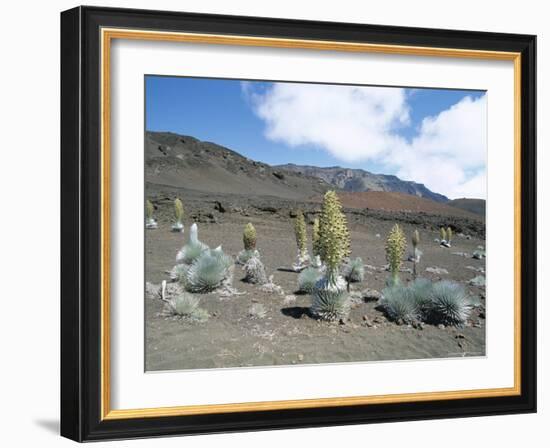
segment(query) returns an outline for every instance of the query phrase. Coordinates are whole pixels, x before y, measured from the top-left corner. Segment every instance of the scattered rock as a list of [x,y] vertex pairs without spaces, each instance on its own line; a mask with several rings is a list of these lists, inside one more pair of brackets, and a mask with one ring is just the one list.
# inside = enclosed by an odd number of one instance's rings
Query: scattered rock
[[453,255],[455,255],[468,258],[471,256],[469,253],[465,252],[452,252]]
[[480,260],[484,258],[485,258],[485,251],[479,250],[477,250],[473,252],[472,258]]
[[363,302],[363,298],[361,293],[360,292],[352,291],[349,295],[349,299],[350,305],[351,305],[353,309]]
[[217,201],[215,201],[214,209],[220,212],[220,213],[224,213],[226,212],[226,208],[223,206],[221,202]]
[[267,313],[267,311],[263,305],[258,303],[254,303],[249,309],[248,312],[248,316],[253,319],[260,319],[265,317]]
[[375,236],[377,238],[381,238],[381,236],[378,232]]
[[370,328],[373,327],[374,324],[373,323],[369,318],[367,315],[363,315],[363,317],[364,325]]
[[473,286],[481,287],[485,287],[486,283],[486,280],[484,276],[479,275],[470,280],[468,283]]
[[292,303],[296,301],[296,296],[294,295],[286,295],[284,298],[284,304],[287,304]]
[[465,338],[464,334],[460,333],[456,335],[455,334],[455,339],[465,339]]
[[298,354],[298,359],[299,361],[303,361],[304,359],[304,355],[302,354]]
[[376,301],[380,300],[382,296],[382,295],[379,291],[369,288],[365,288],[361,293],[362,299],[367,302]]
[[432,273],[437,275],[448,274],[450,273],[446,270],[447,269],[436,267],[427,267],[426,270],[426,272]]
[[256,208],[261,211],[271,213],[275,213],[277,212],[277,208],[270,206],[257,206]]
[[145,287],[145,297],[146,299],[150,299],[159,298],[160,291],[160,287],[149,282],[146,282]]
[[276,171],[275,170],[272,174],[278,179],[280,180],[284,180],[285,179],[285,175],[283,173]]
[[445,329],[446,328],[445,325],[441,324],[439,324],[438,327],[440,329]]

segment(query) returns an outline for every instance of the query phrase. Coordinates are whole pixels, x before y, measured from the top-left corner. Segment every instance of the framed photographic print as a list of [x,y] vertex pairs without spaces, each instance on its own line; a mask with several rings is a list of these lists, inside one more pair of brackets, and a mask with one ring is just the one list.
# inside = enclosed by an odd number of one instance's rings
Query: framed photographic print
[[88,7],[80,7],[61,13],[62,326],[61,434],[77,441],[536,412],[536,347],[535,36]]

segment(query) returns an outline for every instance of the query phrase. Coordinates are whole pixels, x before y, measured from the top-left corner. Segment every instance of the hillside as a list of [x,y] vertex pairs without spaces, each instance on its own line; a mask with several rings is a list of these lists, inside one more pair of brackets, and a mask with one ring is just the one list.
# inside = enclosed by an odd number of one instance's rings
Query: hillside
[[282,170],[298,173],[319,178],[330,184],[339,188],[345,191],[354,192],[377,191],[402,193],[425,198],[444,203],[449,199],[443,195],[432,192],[422,184],[409,181],[404,181],[393,175],[375,174],[369,172],[361,169],[350,169],[338,167],[319,167],[303,165],[287,164],[276,167]]
[[486,201],[482,199],[477,199],[462,198],[449,201],[448,205],[465,210],[475,214],[485,216],[486,208]]
[[246,158],[234,151],[214,143],[201,141],[193,137],[161,132],[147,132],[145,148],[145,178],[147,183],[160,187],[173,187],[212,193],[266,196],[274,196],[287,199],[304,199],[324,192],[333,187],[321,179],[290,172],[286,172],[263,163]]
[[346,208],[366,208],[390,211],[402,211],[407,210],[445,215],[478,217],[484,213],[484,201],[467,199],[449,201],[445,196],[431,191],[421,184],[400,180],[397,176],[373,174],[362,170],[338,168],[320,168],[309,166],[287,165],[273,166],[247,158],[232,150],[211,142],[201,141],[193,137],[164,132],[147,132],[145,146],[145,177],[148,187],[158,191],[176,189],[182,189],[208,194],[218,194],[243,196],[270,197],[286,200],[317,200],[329,189],[338,190]]
[[[338,195],[343,206],[348,208],[378,210],[392,212],[399,212],[422,213],[433,215],[450,216],[457,216],[479,220],[479,216],[467,211],[428,199],[412,195],[395,192],[388,192],[370,191],[368,192],[339,192]],[[314,199],[319,202],[323,199],[319,196]]]

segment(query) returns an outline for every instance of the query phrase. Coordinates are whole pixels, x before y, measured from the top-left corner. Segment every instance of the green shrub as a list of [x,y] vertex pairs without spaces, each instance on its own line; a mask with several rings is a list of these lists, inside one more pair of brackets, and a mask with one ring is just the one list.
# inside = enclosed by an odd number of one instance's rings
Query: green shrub
[[399,273],[406,247],[406,239],[401,227],[396,223],[392,228],[387,238],[385,247],[386,253],[386,259],[388,263],[391,274],[390,285],[396,285],[400,283],[399,277]]
[[382,298],[380,301],[380,306],[389,319],[400,324],[410,324],[419,318],[419,310],[413,289],[402,285],[389,286],[382,291]]
[[429,320],[435,324],[440,324],[458,326],[464,324],[468,318],[471,312],[471,303],[467,292],[460,284],[450,281],[440,281],[434,284],[433,283],[430,299]]
[[319,221],[319,255],[327,267],[327,275],[330,280],[335,281],[338,274],[338,268],[342,262],[342,260],[350,254],[350,246],[349,231],[347,227],[347,221],[338,197],[334,191],[328,191],[324,196],[322,208]]
[[165,302],[165,307],[162,314],[169,316],[177,316],[187,320],[198,322],[204,322],[208,320],[209,316],[208,312],[204,309],[200,307],[200,299],[193,296],[191,294],[183,293],[170,299]]
[[176,263],[181,264],[181,263],[191,265],[201,254],[209,249],[208,245],[198,240],[198,231],[197,224],[195,223],[191,225],[190,230],[188,243],[179,251],[176,257]]
[[268,282],[268,280],[263,263],[256,257],[251,257],[244,266],[245,276],[244,281],[248,283],[254,284],[258,284],[262,285]]
[[345,282],[341,280],[334,283],[324,278],[319,280],[313,291],[311,311],[313,316],[321,320],[332,321],[345,318],[349,312],[349,297],[347,292]]
[[440,230],[440,238],[441,242],[446,242],[447,240],[447,232],[445,228],[443,227],[441,227]]
[[417,309],[418,316],[420,319],[425,321],[430,311],[431,301],[431,294],[433,285],[431,281],[425,278],[416,278],[412,283],[408,285],[408,289],[410,289],[411,296],[414,302]]
[[254,258],[252,257],[260,259],[260,254],[257,249],[252,249],[250,250],[243,250],[238,253],[236,260],[238,264],[245,265],[249,259]]
[[324,197],[319,223],[319,255],[326,267],[325,276],[316,283],[313,291],[311,311],[313,316],[323,320],[334,320],[346,316],[349,311],[349,298],[344,279],[340,276],[338,271],[343,259],[350,255],[350,241],[346,218],[344,214],[338,197],[334,191],[328,191]]
[[245,251],[252,251],[256,248],[257,238],[256,230],[252,223],[248,223],[245,227],[243,233],[243,242]]
[[231,269],[233,265],[232,258],[223,253],[221,249],[203,251],[188,268],[182,282],[187,290],[191,292],[202,293],[210,292],[220,287],[231,274]]
[[176,264],[172,269],[170,272],[170,276],[171,280],[176,281],[182,281],[182,279],[186,276],[189,265],[185,264]]
[[174,202],[174,216],[176,223],[180,223],[180,225],[183,221],[184,214],[184,210],[182,201],[178,198],[176,198]]
[[467,292],[460,284],[450,281],[440,281],[435,283],[423,278],[418,278],[408,286],[398,285],[385,288],[382,292],[383,297],[380,302],[381,308],[390,320],[400,323],[413,323],[416,319],[436,325],[440,324],[458,326],[465,323],[471,312],[472,307]]
[[301,210],[298,210],[294,223],[294,227],[296,242],[298,247],[299,255],[304,259],[307,255],[307,239],[306,226],[304,216]]
[[321,273],[316,268],[308,267],[299,274],[298,279],[298,291],[305,293],[312,293],[314,289],[316,284],[321,277]]
[[364,279],[364,265],[363,261],[359,256],[353,260],[351,260],[346,264],[344,266],[342,270],[342,274],[345,279],[349,282],[362,282]]

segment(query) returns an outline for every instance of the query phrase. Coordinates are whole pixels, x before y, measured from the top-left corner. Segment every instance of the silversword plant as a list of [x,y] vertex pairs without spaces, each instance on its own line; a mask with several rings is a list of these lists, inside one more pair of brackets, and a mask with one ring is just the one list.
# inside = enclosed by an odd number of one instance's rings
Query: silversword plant
[[387,238],[385,247],[386,253],[386,259],[389,265],[389,269],[391,273],[390,281],[390,285],[396,285],[400,283],[399,273],[406,248],[406,239],[401,227],[396,223],[392,228]]
[[190,228],[188,244],[187,242],[178,253],[176,257],[176,264],[192,264],[201,254],[209,249],[208,245],[198,240],[198,227],[196,223],[193,223]]
[[245,227],[243,233],[243,242],[244,248],[237,256],[237,263],[242,265],[246,264],[248,260],[254,257],[259,259],[260,255],[257,249],[256,250],[257,238],[256,230],[252,223],[248,223]]
[[184,213],[184,209],[182,201],[178,198],[177,197],[174,201],[174,217],[175,221],[173,225],[172,226],[172,230],[178,232],[183,232],[184,228],[183,223]]
[[188,293],[183,293],[170,298],[170,299],[165,300],[165,305],[162,314],[166,316],[176,316],[186,320],[202,323],[207,321],[209,317],[208,311],[200,307],[200,299]]
[[150,200],[146,200],[145,212],[146,216],[146,228],[149,229],[154,229],[158,228],[158,224],[154,218],[154,207],[151,201]]
[[317,281],[313,291],[311,309],[313,316],[325,320],[334,320],[345,317],[349,311],[349,297],[345,281],[339,274],[339,268],[344,258],[350,254],[350,242],[346,219],[339,200],[334,191],[328,191],[324,197],[319,223],[319,250],[320,256],[325,265],[325,272],[323,277]]
[[197,257],[185,272],[181,279],[186,291],[198,293],[207,293],[215,290],[225,284],[228,278],[232,278],[233,259],[225,254],[220,248],[205,250]]
[[307,237],[306,226],[304,216],[301,210],[296,211],[296,217],[294,221],[294,227],[295,237],[298,249],[297,260],[294,266],[296,271],[300,271],[306,267],[309,260],[309,256],[307,248]]
[[308,267],[299,274],[298,279],[298,291],[304,293],[313,293],[315,286],[319,280],[322,276],[318,269],[312,267]]

